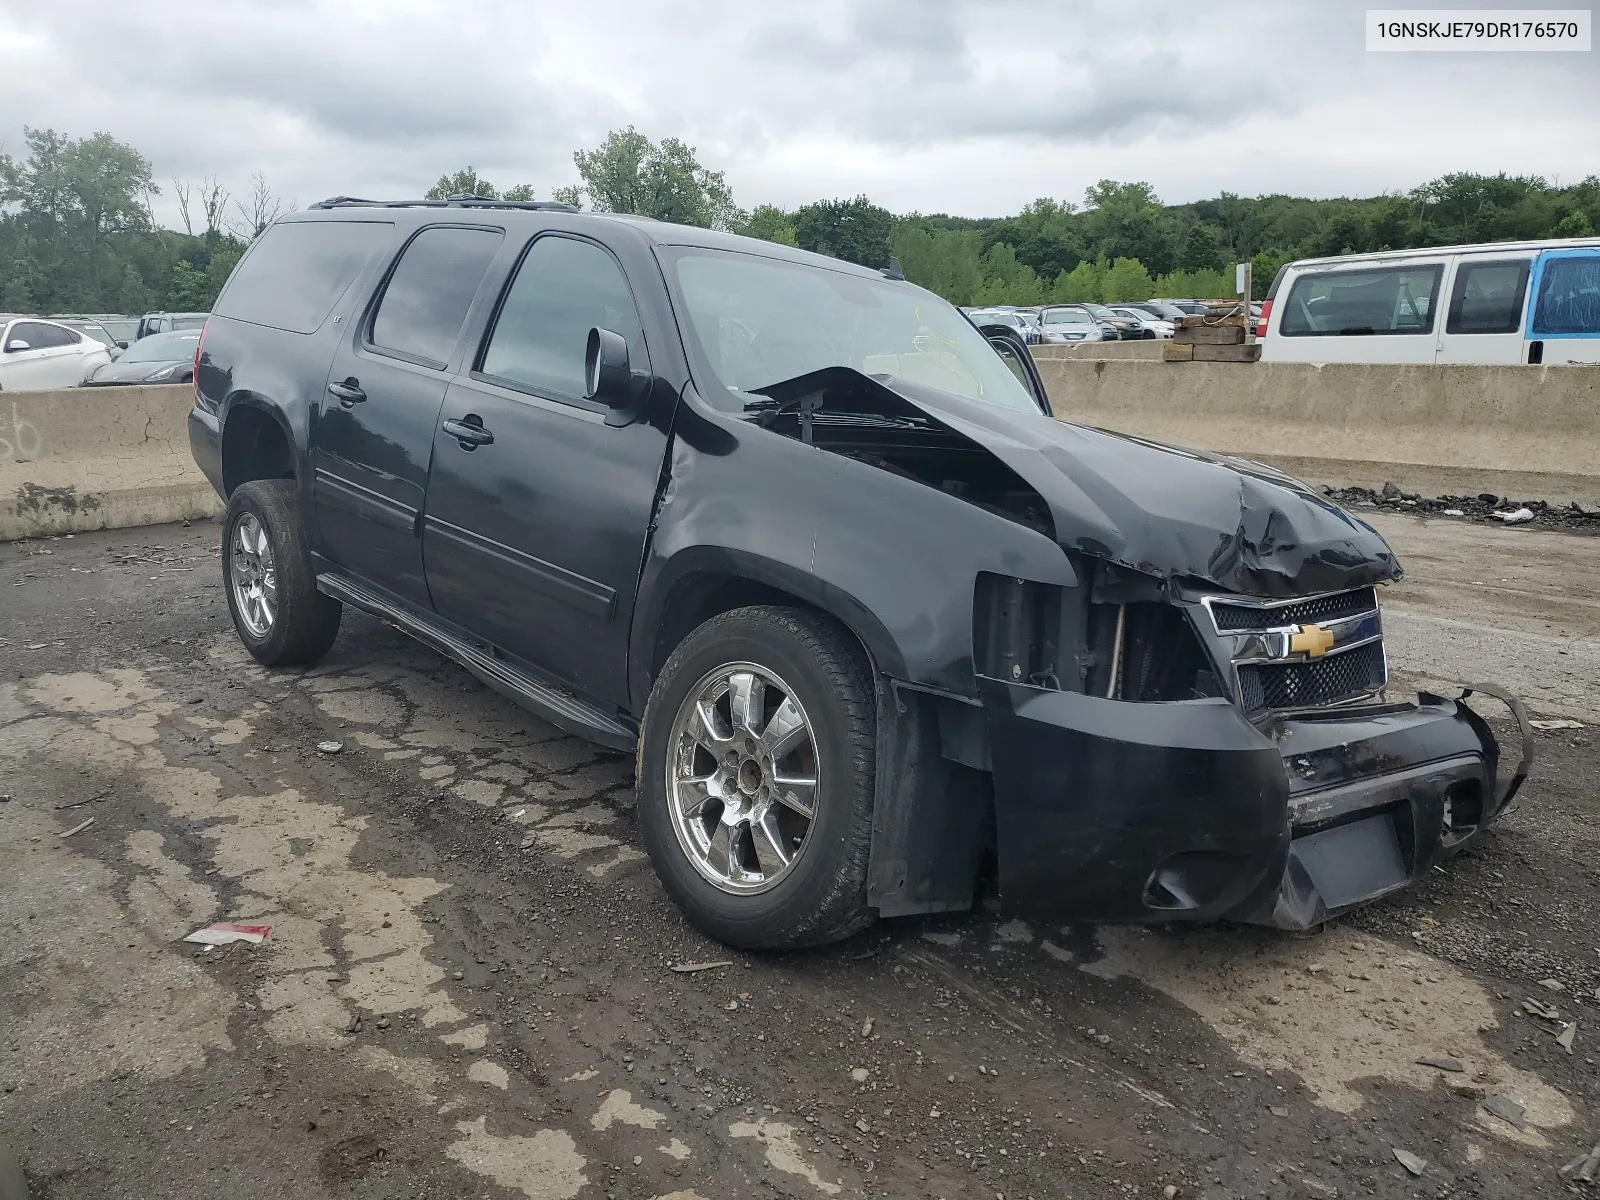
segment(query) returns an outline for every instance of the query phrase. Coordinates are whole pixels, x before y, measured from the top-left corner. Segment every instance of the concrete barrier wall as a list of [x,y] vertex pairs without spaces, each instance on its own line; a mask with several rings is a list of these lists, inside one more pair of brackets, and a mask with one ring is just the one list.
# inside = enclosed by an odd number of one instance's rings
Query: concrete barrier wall
[[220,511],[220,501],[190,456],[186,422],[194,394],[187,385],[0,392],[0,541],[47,534],[140,525],[208,516]]
[[1038,364],[1058,417],[1182,445],[1263,460],[1309,482],[1375,488],[1391,480],[1403,489],[1431,495],[1492,493],[1517,498],[1600,505],[1600,368],[1589,366],[1479,366],[1265,363],[1251,364],[1040,360]]
[[1051,358],[1073,361],[1085,359],[1145,360],[1161,361],[1163,340],[1146,340],[1098,342],[1073,345],[1067,344],[1051,344],[1031,347],[1036,360]]

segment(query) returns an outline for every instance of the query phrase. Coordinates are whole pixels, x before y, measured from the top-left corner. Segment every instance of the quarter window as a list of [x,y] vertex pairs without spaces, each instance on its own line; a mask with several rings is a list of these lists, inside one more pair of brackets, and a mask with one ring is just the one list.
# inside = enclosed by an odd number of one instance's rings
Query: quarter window
[[1451,297],[1446,329],[1447,334],[1492,334],[1517,332],[1520,328],[1529,269],[1528,260],[1520,261],[1464,263],[1459,267]]
[[1434,320],[1434,299],[1443,269],[1438,264],[1309,273],[1294,281],[1278,331],[1284,336],[1344,336],[1415,334],[1432,332]]
[[627,339],[631,364],[637,368],[647,363],[639,316],[624,274],[610,254],[595,244],[560,236],[545,236],[532,243],[504,299],[481,363],[480,372],[540,392],[581,399],[586,393],[585,360],[589,330],[595,327],[609,329]]
[[1600,334],[1600,255],[1551,258],[1544,262],[1532,330],[1535,335]]
[[370,339],[373,346],[441,368],[448,363],[475,295],[504,237],[498,230],[438,227],[425,229],[409,242],[391,275],[373,319]]
[[[215,308],[217,315],[297,333],[310,334],[318,329],[359,272],[394,234],[391,222],[321,221],[281,221],[268,228],[254,243],[233,274]],[[154,332],[159,326],[150,326],[146,332]]]

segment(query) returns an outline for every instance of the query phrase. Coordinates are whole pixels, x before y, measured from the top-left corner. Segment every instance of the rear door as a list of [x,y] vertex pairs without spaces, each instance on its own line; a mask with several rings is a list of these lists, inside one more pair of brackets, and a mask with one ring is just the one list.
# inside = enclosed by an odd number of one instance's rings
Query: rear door
[[1461,364],[1514,364],[1522,361],[1524,350],[1523,327],[1532,254],[1467,256],[1456,259],[1448,287],[1448,304],[1443,328],[1439,336],[1436,362]]
[[[585,350],[591,327],[607,328],[626,339],[632,370],[649,373],[649,357],[633,288],[616,254],[598,241],[550,231],[531,240],[503,296],[477,358],[449,389],[436,433],[422,537],[428,584],[437,612],[466,632],[525,661],[570,689],[604,703],[626,704],[626,651],[636,584],[666,449],[666,421],[647,418],[621,427],[606,426],[604,407],[585,400]],[[653,282],[641,261],[636,286]]]
[[346,572],[423,610],[431,606],[423,571],[420,524],[437,419],[468,314],[505,236],[499,227],[440,224],[422,228],[408,240],[353,329],[342,337],[331,367],[316,430],[314,494],[323,554]]
[[1527,327],[1525,361],[1562,365],[1600,363],[1600,246],[1541,252],[1535,264]]
[[1262,358],[1271,361],[1398,363],[1430,363],[1435,361],[1437,312],[1446,256],[1434,258],[1372,261],[1344,266],[1315,266],[1297,269],[1275,301]]

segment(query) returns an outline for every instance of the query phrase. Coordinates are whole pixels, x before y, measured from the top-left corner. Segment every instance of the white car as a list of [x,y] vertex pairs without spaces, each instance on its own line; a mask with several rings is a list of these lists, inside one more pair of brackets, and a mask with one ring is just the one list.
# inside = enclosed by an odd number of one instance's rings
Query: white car
[[1157,339],[1170,339],[1174,336],[1175,326],[1173,322],[1162,320],[1140,307],[1111,305],[1111,311],[1117,315],[1137,321],[1145,328],[1153,332]]
[[104,344],[61,323],[28,317],[0,317],[3,327],[0,337],[0,390],[11,391],[48,389],[79,386],[90,373],[111,361],[112,356]]

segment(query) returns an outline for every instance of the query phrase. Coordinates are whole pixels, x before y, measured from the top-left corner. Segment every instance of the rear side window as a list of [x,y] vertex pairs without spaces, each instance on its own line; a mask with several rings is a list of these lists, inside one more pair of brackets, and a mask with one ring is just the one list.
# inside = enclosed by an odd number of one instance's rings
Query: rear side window
[[317,330],[358,273],[392,237],[393,223],[321,221],[317,222],[279,222],[264,232],[237,268],[214,311],[221,316],[306,335]]
[[39,322],[18,322],[11,330],[10,339],[19,339],[27,342],[30,348],[34,350],[62,347],[78,343],[80,336],[61,326]]
[[1284,336],[1347,336],[1431,333],[1434,321],[1434,301],[1443,268],[1438,263],[1347,271],[1318,272],[1299,276],[1292,285],[1278,331]]
[[1600,334],[1600,255],[1551,258],[1545,260],[1536,303],[1532,332],[1536,335],[1585,334]]
[[469,308],[504,236],[497,230],[444,227],[423,229],[405,248],[386,285],[372,324],[370,343],[375,348],[439,368],[448,364]]
[[637,368],[647,365],[640,319],[625,277],[612,255],[594,244],[560,236],[545,236],[532,243],[504,299],[481,364],[481,372],[540,392],[581,399],[586,392],[585,361],[588,335],[592,326],[608,329],[627,339],[631,365]]
[[1464,263],[1458,268],[1445,329],[1448,334],[1488,334],[1517,332],[1520,328],[1529,270],[1528,260]]

